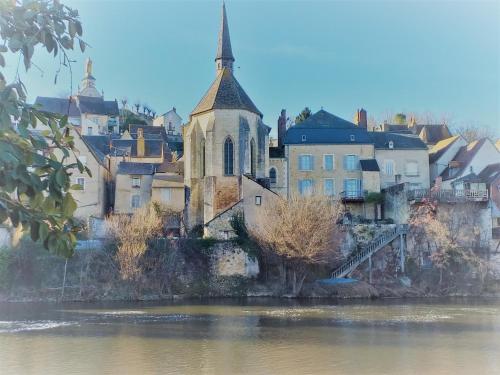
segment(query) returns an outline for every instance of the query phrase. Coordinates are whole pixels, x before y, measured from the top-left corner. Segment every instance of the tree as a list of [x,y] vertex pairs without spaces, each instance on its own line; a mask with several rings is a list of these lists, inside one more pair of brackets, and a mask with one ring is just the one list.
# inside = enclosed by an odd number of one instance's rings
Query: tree
[[136,107],[136,113],[139,113],[139,111],[141,104],[139,100],[137,100],[134,104],[135,109]]
[[474,125],[467,125],[463,126],[457,127],[455,129],[456,133],[460,134],[467,142],[471,142],[476,141],[483,138],[488,138],[492,140],[498,136],[492,128],[486,127],[481,127]]
[[295,124],[298,124],[302,122],[312,115],[312,114],[311,110],[307,107],[305,107],[298,116],[296,116],[295,120]]
[[146,206],[138,209],[131,215],[112,215],[106,219],[106,226],[109,240],[117,246],[116,257],[122,278],[126,280],[137,280],[142,274],[140,262],[148,247],[148,243],[156,236],[160,235],[163,229],[164,215],[162,209],[158,203],[152,202]]
[[321,196],[304,197],[294,196],[287,200],[277,199],[264,209],[257,220],[258,224],[253,230],[253,235],[266,251],[279,257],[285,265],[285,275],[289,272],[288,282],[294,295],[298,295],[302,288],[303,283],[313,266],[326,265],[340,257],[340,244],[342,237],[340,229],[337,224],[343,212],[341,204],[337,201],[331,200]]
[[398,125],[406,125],[407,123],[406,115],[403,113],[397,113],[394,117],[394,123]]
[[426,202],[413,207],[410,215],[409,224],[410,228],[408,238],[411,250],[410,255],[415,258],[421,263],[424,253],[429,254],[434,266],[440,272],[440,285],[443,280],[444,274],[448,272],[458,272],[463,267],[467,269],[479,269],[483,266],[479,257],[473,251],[481,246],[481,239],[486,237],[480,216],[480,206],[476,203],[462,203],[451,205],[440,205],[434,202]]
[[[40,240],[46,249],[60,255],[71,256],[76,242],[75,233],[79,229],[73,218],[73,213],[77,206],[70,191],[77,188],[70,183],[71,170],[77,168],[90,174],[89,170],[78,160],[73,164],[68,164],[67,160],[74,149],[74,142],[69,130],[68,117],[43,112],[26,102],[26,88],[17,76],[12,84],[7,84],[5,77],[0,72],[0,223],[9,222],[20,231],[29,232],[34,241]],[[0,51],[0,66],[5,67],[5,59],[3,53],[9,51],[15,56],[22,56],[25,69],[30,70],[35,50],[42,51],[41,47],[45,48],[47,52],[59,57],[60,65],[68,66],[71,62],[66,52],[73,49],[75,41],[79,43],[81,51],[85,51],[86,43],[81,39],[82,28],[77,11],[70,8],[55,0],[40,0],[38,1],[0,1],[0,37],[3,41]],[[38,135],[32,131],[40,122],[50,128]],[[63,155],[61,161],[57,158],[55,150],[60,150]]]
[[121,100],[122,105],[122,109],[124,110],[127,109],[128,99],[125,97],[124,96]]

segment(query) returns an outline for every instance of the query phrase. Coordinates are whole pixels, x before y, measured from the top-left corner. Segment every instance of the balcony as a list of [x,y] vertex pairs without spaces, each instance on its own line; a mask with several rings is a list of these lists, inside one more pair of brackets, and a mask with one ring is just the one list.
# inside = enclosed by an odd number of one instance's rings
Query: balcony
[[361,190],[352,190],[348,191],[341,191],[340,195],[342,202],[363,202],[365,199],[365,191]]
[[410,190],[407,194],[408,200],[415,201],[432,200],[436,200],[440,202],[456,203],[463,202],[484,202],[488,201],[488,190],[443,190],[421,189],[416,189],[414,190]]

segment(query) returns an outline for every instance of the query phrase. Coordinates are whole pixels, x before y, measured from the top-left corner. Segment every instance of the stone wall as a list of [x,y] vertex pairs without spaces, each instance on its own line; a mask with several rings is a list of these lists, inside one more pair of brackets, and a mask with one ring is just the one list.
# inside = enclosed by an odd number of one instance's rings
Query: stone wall
[[204,238],[213,238],[219,240],[226,240],[236,238],[236,234],[234,230],[231,225],[231,218],[235,215],[239,214],[243,212],[243,205],[241,201],[237,203],[204,225]]
[[257,259],[251,258],[243,249],[231,242],[219,242],[211,247],[210,266],[212,275],[219,277],[222,276],[239,276],[247,278],[251,278],[256,277],[259,273],[259,265]]

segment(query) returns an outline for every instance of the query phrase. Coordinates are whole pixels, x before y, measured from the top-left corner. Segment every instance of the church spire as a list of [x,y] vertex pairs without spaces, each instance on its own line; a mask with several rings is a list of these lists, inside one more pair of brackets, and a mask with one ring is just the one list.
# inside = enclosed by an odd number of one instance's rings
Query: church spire
[[232,70],[233,66],[234,58],[232,52],[228,25],[225,6],[225,4],[223,1],[222,8],[221,23],[219,32],[217,54],[215,59],[216,65],[216,71],[217,73],[224,68]]

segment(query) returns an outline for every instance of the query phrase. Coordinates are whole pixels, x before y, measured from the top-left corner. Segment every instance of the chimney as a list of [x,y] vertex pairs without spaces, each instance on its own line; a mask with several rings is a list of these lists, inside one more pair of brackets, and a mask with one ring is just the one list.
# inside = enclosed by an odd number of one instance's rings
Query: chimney
[[284,146],[284,139],[286,131],[286,121],[287,123],[286,110],[282,108],[280,116],[278,119],[278,147],[280,148]]
[[137,157],[142,158],[144,157],[145,153],[145,141],[142,128],[138,128],[137,131]]
[[356,119],[356,125],[361,128],[367,129],[367,113],[365,109],[362,108],[357,110]]

